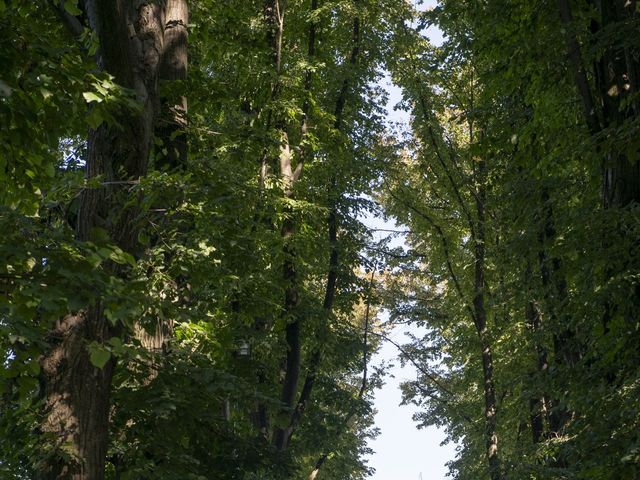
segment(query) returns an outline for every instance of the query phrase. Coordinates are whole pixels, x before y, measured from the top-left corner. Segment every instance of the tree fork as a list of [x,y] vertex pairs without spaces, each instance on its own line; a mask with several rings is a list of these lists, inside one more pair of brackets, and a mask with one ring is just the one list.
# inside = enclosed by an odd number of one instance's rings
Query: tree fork
[[[311,393],[315,379],[315,373],[306,379],[300,396],[300,400],[296,403],[302,363],[301,355],[300,320],[294,312],[299,302],[296,280],[295,261],[295,252],[287,243],[295,234],[296,226],[294,220],[286,217],[282,229],[282,236],[285,241],[285,261],[283,267],[283,278],[288,283],[285,295],[285,314],[293,316],[293,321],[287,323],[286,330],[287,353],[285,375],[282,389],[281,400],[283,407],[281,415],[291,411],[288,427],[280,427],[275,431],[273,442],[278,450],[283,451],[288,447],[292,435],[301,415],[307,400]],[[288,198],[292,198],[294,184],[300,179],[304,165],[306,152],[303,144],[300,150],[301,154],[295,169],[292,164],[292,155],[287,144],[284,149],[280,153],[280,171],[285,187],[284,195]],[[312,68],[308,68],[305,74],[304,89],[307,96],[303,102],[301,128],[301,143],[303,143],[308,130],[310,103],[309,98],[311,91],[313,76]],[[316,22],[312,20],[309,26],[307,55],[310,62],[315,55],[316,45]],[[279,74],[281,58],[282,31],[273,41],[276,48],[276,69]],[[312,15],[318,8],[318,0],[311,0],[311,11]],[[283,15],[280,11],[276,0],[277,16],[280,20]],[[319,360],[316,355],[312,355],[312,364]],[[281,31],[282,23],[281,19],[279,25]]]
[[[337,243],[337,208],[336,201],[331,199],[336,189],[336,180],[334,176],[330,181],[329,197],[333,204],[328,217],[328,228],[329,242],[331,246],[327,282],[323,304],[323,310],[329,315],[333,307],[339,267]],[[308,372],[306,377],[298,400],[292,413],[288,427],[278,434],[277,444],[283,448],[287,447],[305,409],[313,389],[322,358],[321,352],[318,347],[312,354]],[[342,127],[343,112],[345,107],[350,84],[348,74],[343,81],[336,103],[334,113],[334,129],[340,131]],[[356,15],[352,24],[352,38],[354,42],[348,64],[352,67],[357,64],[360,47],[360,19]],[[315,55],[315,25],[311,23],[309,37],[309,55]],[[306,132],[307,126],[308,104],[306,100],[303,109],[303,136]],[[308,71],[305,83],[307,88],[311,88],[311,71]],[[312,11],[318,8],[317,0],[312,0]],[[302,162],[299,166],[301,172]],[[299,178],[299,174],[295,179]]]

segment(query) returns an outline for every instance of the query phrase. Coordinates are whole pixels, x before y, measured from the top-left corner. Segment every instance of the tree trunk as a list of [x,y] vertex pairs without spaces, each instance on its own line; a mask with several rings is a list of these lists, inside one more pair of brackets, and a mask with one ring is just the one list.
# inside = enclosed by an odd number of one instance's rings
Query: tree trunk
[[[187,78],[188,56],[188,6],[186,0],[167,0],[166,7],[163,53],[159,74],[161,83],[180,81],[184,82]],[[162,99],[160,115],[158,122],[158,134],[167,153],[162,161],[170,170],[184,168],[186,164],[188,147],[186,130],[187,124],[187,98],[183,93],[184,87],[183,85],[180,92],[170,92],[168,96]]]
[[[619,128],[626,122],[637,117],[639,100],[632,97],[638,94],[638,75],[640,71],[640,63],[637,51],[631,52],[630,47],[612,43],[605,49],[596,66],[596,85],[602,105],[605,127]],[[604,158],[603,181],[603,199],[605,208],[618,208],[625,207],[634,202],[640,204],[640,164],[637,151],[615,152]],[[624,28],[627,22],[634,20],[637,15],[635,1],[623,0],[600,1],[598,6],[602,28]],[[599,30],[599,26],[594,21],[593,30]],[[633,33],[637,35],[637,26]]]
[[[570,29],[565,35],[570,63],[573,71],[574,80],[577,87],[581,100],[584,118],[590,132],[594,134],[598,132],[600,128],[596,110],[589,83],[583,63],[581,49],[576,36]],[[573,28],[573,17],[568,0],[557,0],[557,5],[561,20],[564,26],[571,29]]]
[[[109,395],[114,363],[110,360],[101,370],[91,364],[85,343],[93,341],[103,342],[110,337],[109,327],[99,307],[92,307],[87,311],[68,315],[59,321],[49,337],[51,349],[41,362],[41,378],[44,389],[46,418],[42,428],[44,433],[51,436],[56,448],[54,455],[43,466],[40,476],[43,480],[82,479],[104,479],[105,456],[107,451]],[[58,456],[59,449],[71,454],[72,458]]]
[[[532,440],[534,444],[540,443],[545,437],[545,426],[548,422],[548,403],[547,396],[543,393],[538,393],[530,398],[529,404]],[[534,336],[540,335],[542,325],[540,313],[534,301],[530,301],[526,303],[525,312],[525,318],[532,331]],[[535,347],[537,363],[536,368],[539,375],[544,374],[547,370],[548,366],[547,361],[547,352],[537,337],[535,342]],[[528,264],[527,269],[528,276],[530,276],[530,267]]]
[[[553,331],[553,362],[558,368],[573,369],[580,360],[582,355],[575,331],[570,324],[570,319],[563,310],[568,297],[568,291],[567,282],[562,271],[562,260],[555,256],[548,256],[548,248],[555,240],[557,235],[551,198],[547,189],[543,187],[541,195],[541,208],[542,212],[541,227],[539,234],[540,247],[538,255],[545,307],[548,314],[548,324]],[[549,433],[557,437],[563,435],[572,415],[570,411],[556,398],[551,398],[549,402]],[[564,465],[564,461],[557,460],[554,465],[559,466]]]
[[497,405],[493,373],[493,362],[491,344],[487,329],[487,318],[485,304],[486,283],[485,278],[485,192],[484,183],[485,165],[484,160],[479,159],[477,164],[476,181],[477,185],[476,204],[477,220],[474,245],[474,296],[473,300],[474,314],[474,321],[482,352],[483,385],[485,404],[485,430],[486,452],[491,480],[502,480],[498,452],[497,419]]
[[[321,361],[321,352],[317,348],[311,356],[308,373],[305,379],[301,393],[296,404],[295,398],[300,375],[301,361],[300,354],[299,325],[291,324],[287,326],[287,343],[289,347],[287,358],[287,366],[282,399],[287,401],[286,406],[287,410],[293,409],[288,427],[277,429],[274,443],[281,450],[286,449],[305,409],[312,392]],[[327,280],[323,309],[328,317],[333,307],[338,271],[337,226],[338,222],[337,201],[333,197],[336,193],[336,177],[331,179],[328,195],[332,204],[328,219],[329,242],[331,247]],[[336,102],[334,113],[334,129],[341,131],[343,115],[350,87],[350,76],[346,75],[342,83]],[[290,163],[283,163],[281,157],[281,171],[284,175],[285,186],[291,185],[300,178],[305,159],[302,155],[294,171]],[[357,15],[353,21],[352,41],[353,45],[348,65],[353,67],[357,64],[360,47],[360,20]],[[316,25],[312,22],[309,27],[308,46],[308,54],[310,61],[315,55]],[[303,108],[302,136],[306,135],[308,127],[309,102],[306,98]],[[312,70],[308,69],[305,79],[305,91],[310,92],[312,79]],[[287,269],[294,267],[285,265],[285,277],[295,278],[295,271]],[[318,10],[318,0],[311,0],[311,12]],[[288,235],[293,235],[296,225],[292,225],[288,231]],[[292,388],[294,379],[296,390]],[[286,231],[283,226],[283,236]],[[295,323],[300,323],[296,318]]]
[[[158,3],[144,3],[137,7],[123,0],[88,0],[85,5],[91,28],[96,32],[100,42],[98,63],[102,69],[113,75],[118,84],[134,91],[142,109],[140,113],[122,112],[115,117],[121,128],[104,124],[89,132],[87,167],[87,178],[100,177],[104,182],[101,187],[85,190],[81,199],[77,236],[80,241],[93,240],[97,228],[107,232],[112,242],[126,252],[137,254],[139,225],[134,222],[141,209],[126,187],[146,174],[158,104],[157,79],[164,37],[164,8]],[[39,477],[48,480],[103,480],[108,441],[109,396],[115,362],[111,358],[101,370],[92,364],[86,346],[92,342],[103,343],[113,336],[121,334],[121,326],[111,324],[104,316],[99,299],[81,312],[71,312],[58,322],[49,336],[50,349],[41,359],[41,380],[44,397],[44,418],[41,431],[55,439],[55,451],[40,467]],[[106,268],[114,275],[126,277],[126,272],[113,264]]]

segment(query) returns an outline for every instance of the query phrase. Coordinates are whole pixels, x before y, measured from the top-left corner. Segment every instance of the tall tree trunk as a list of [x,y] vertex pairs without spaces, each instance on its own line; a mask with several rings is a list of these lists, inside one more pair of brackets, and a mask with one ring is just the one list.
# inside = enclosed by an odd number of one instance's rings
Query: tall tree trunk
[[[300,300],[299,295],[299,281],[296,269],[296,252],[293,244],[296,231],[296,223],[293,217],[294,211],[289,207],[285,208],[285,218],[282,225],[281,234],[284,245],[283,249],[284,257],[282,277],[286,286],[285,291],[283,310],[286,322],[285,333],[287,347],[286,362],[281,394],[281,407],[280,416],[285,417],[294,409],[301,369],[301,319],[297,311]],[[280,172],[284,185],[284,195],[286,199],[293,199],[293,188],[295,181],[291,162],[292,156],[289,146],[286,142],[281,148],[280,157]],[[278,427],[274,433],[273,444],[281,451],[287,448],[288,438],[285,427]],[[286,133],[282,137],[287,138]]]
[[485,430],[486,454],[491,480],[502,480],[498,450],[497,421],[497,405],[493,373],[493,360],[491,344],[487,327],[487,319],[485,303],[486,290],[485,269],[485,252],[486,248],[485,221],[485,189],[484,185],[485,163],[483,159],[478,159],[477,164],[476,180],[477,190],[475,197],[477,221],[476,225],[474,243],[474,294],[473,303],[475,327],[480,341],[483,378],[483,385],[485,404],[484,414],[485,418]]
[[[545,426],[548,422],[548,401],[545,393],[537,393],[529,399],[530,420],[531,426],[532,440],[534,444],[540,443],[545,437]],[[547,355],[547,351],[541,343],[538,337],[540,335],[542,326],[540,313],[534,301],[528,301],[525,307],[525,318],[535,338],[536,368],[539,375],[543,374],[548,370]],[[529,264],[527,267],[527,277],[531,276]]]
[[[300,323],[296,311],[299,302],[298,281],[295,263],[296,253],[293,244],[296,228],[292,208],[285,207],[285,216],[281,229],[284,259],[282,266],[282,276],[285,286],[283,305],[283,314],[286,323],[285,332],[285,339],[287,347],[286,358],[280,399],[281,405],[279,416],[284,418],[295,403],[300,375],[301,361]],[[285,199],[293,199],[293,189],[296,180],[292,163],[293,157],[284,121],[273,114],[273,103],[280,97],[280,80],[282,61],[282,45],[284,32],[285,4],[279,0],[264,0],[263,17],[267,30],[267,38],[271,51],[274,73],[271,95],[272,104],[267,117],[267,130],[273,123],[278,134],[278,152],[277,161]],[[272,443],[280,452],[286,448],[286,436],[284,427],[277,427],[273,433]],[[264,189],[266,176],[273,161],[267,148],[261,160],[260,183]],[[258,408],[258,418],[263,435],[268,439],[268,411],[262,403]]]
[[[599,45],[600,56],[595,61],[595,83],[598,99],[602,106],[603,128],[611,130],[606,133],[608,138],[622,139],[631,132],[631,125],[637,121],[640,114],[640,50],[632,39],[637,38],[639,17],[636,0],[593,1],[597,14],[591,24],[591,29],[596,39],[608,41],[605,45]],[[631,279],[630,273],[638,270],[637,256],[632,252],[637,241],[635,221],[625,219],[623,209],[640,204],[640,150],[634,140],[618,140],[603,151],[602,166],[602,187],[603,207],[608,210],[608,218],[614,220],[606,227],[604,249],[616,249],[610,254],[625,260],[611,262],[605,269],[605,280],[610,282],[615,276]],[[612,331],[612,320],[617,316],[624,317],[625,331],[638,332],[635,327],[640,309],[640,285],[627,280],[632,293],[628,296],[606,299],[602,321],[606,336]],[[629,351],[639,351],[640,335],[631,333],[625,340]],[[625,370],[618,365],[612,363],[605,376],[610,383]]]
[[[280,80],[282,57],[282,48],[285,12],[283,2],[279,0],[263,0],[263,21],[266,28],[266,39],[271,51],[271,57],[274,76],[271,86],[270,103],[268,107],[265,127],[268,132],[274,125],[279,134],[278,142],[281,176],[284,182],[285,197],[291,191],[293,174],[290,162],[290,151],[284,124],[280,119],[274,117],[274,105],[280,94]],[[286,218],[281,229],[281,235],[285,243],[284,248],[283,277],[286,283],[284,305],[285,314],[290,314],[294,305],[297,301],[297,295],[291,289],[296,276],[291,256],[293,252],[288,251],[287,239],[293,235],[294,227],[291,219]],[[275,163],[270,143],[264,147],[260,161],[259,182],[261,197],[267,188],[266,180]],[[270,410],[264,402],[258,402],[255,416],[260,434],[266,442],[270,441]],[[286,330],[286,339],[288,347],[287,358],[287,370],[290,364],[295,370],[295,365],[299,363],[295,358],[297,354],[291,351],[290,341],[295,343],[296,332],[294,327],[287,323]],[[254,327],[258,330],[268,329],[273,321],[265,322],[257,317],[254,321]],[[262,367],[257,373],[257,383],[262,386],[266,381],[267,375]],[[291,377],[291,372],[285,380],[284,384],[297,388],[297,379]],[[256,213],[254,221],[254,230],[260,220],[260,214]],[[282,436],[272,439],[276,444],[282,442]],[[285,400],[289,396],[283,391],[281,398]],[[289,169],[285,173],[283,166],[285,170],[288,164]],[[258,210],[262,209],[261,205]]]
[[[81,201],[77,236],[80,241],[92,240],[96,227],[104,230],[118,247],[135,255],[137,251],[139,226],[135,221],[141,210],[125,186],[146,174],[158,106],[157,80],[164,40],[164,5],[160,3],[145,3],[137,5],[121,0],[88,0],[85,5],[91,28],[96,32],[100,42],[99,66],[114,76],[117,83],[134,91],[142,108],[140,113],[122,112],[116,118],[120,128],[104,124],[89,132],[87,167],[87,178],[100,177],[104,182],[101,187],[84,190]],[[39,477],[46,480],[103,480],[108,442],[109,395],[115,362],[111,358],[102,369],[91,364],[87,346],[92,342],[103,343],[113,336],[121,335],[121,326],[111,324],[104,315],[99,299],[94,304],[79,312],[71,312],[59,321],[48,337],[51,349],[41,358],[41,380],[44,398],[44,418],[41,430],[55,440],[56,451],[41,467]],[[110,264],[108,268],[114,276],[127,276],[122,268]]]
[[[618,128],[628,121],[638,116],[639,99],[632,97],[638,94],[638,86],[637,82],[640,65],[638,58],[639,51],[630,52],[630,47],[623,45],[621,41],[607,46],[596,65],[596,86],[602,106],[602,110],[605,127]],[[640,203],[640,164],[637,151],[615,151],[604,158],[603,181],[603,200],[605,208],[624,208],[633,202]],[[600,26],[595,21],[592,25],[595,31],[606,28],[613,29],[630,28],[624,24],[637,20],[636,2],[628,0],[611,0],[598,2],[598,8],[600,16]],[[632,31],[637,35],[637,26]]]
[[[114,365],[110,360],[101,370],[91,364],[86,347],[87,342],[104,342],[109,338],[111,329],[98,306],[93,306],[86,311],[70,314],[58,322],[49,336],[50,350],[41,361],[41,381],[44,387],[45,405],[45,419],[41,430],[55,442],[55,449],[51,456],[42,466],[39,477],[44,480],[55,480],[70,479],[74,480],[103,479],[108,440],[108,414],[110,389]],[[64,447],[66,455],[59,455]]]
[[[292,217],[293,212],[289,211],[284,220],[281,233],[284,243],[285,260],[283,266],[283,278],[286,284],[284,311],[287,318],[286,334],[287,354],[284,379],[281,396],[282,407],[280,415],[291,415],[288,426],[276,428],[273,443],[281,452],[287,448],[296,423],[301,411],[296,403],[302,363],[300,330],[301,320],[295,311],[299,302],[298,283],[295,264],[296,255],[292,243],[296,230],[296,224]],[[288,137],[284,131],[281,136],[285,141],[281,147],[279,156],[280,172],[284,187],[285,198],[293,199],[293,186],[300,179],[308,151],[304,146],[300,150],[300,155],[294,168],[292,161],[293,156],[288,144]],[[280,12],[279,4],[277,0],[272,8],[277,14],[275,18],[279,18],[273,43],[277,74],[280,70],[283,16],[285,12]],[[309,25],[307,56],[310,63],[314,59],[316,47],[316,25],[314,19]],[[310,103],[308,95],[302,105],[301,144],[307,139]],[[306,70],[304,86],[306,94],[310,95],[312,84],[313,72],[311,68]],[[303,389],[304,395],[310,395],[312,384],[305,382]],[[318,0],[311,0],[311,15],[318,9]]]
[[[295,391],[292,399],[288,398],[291,402],[287,409],[293,409],[288,427],[277,430],[275,443],[281,450],[286,449],[307,405],[313,389],[322,358],[320,347],[311,354],[308,371],[297,403],[295,403]],[[331,206],[328,218],[328,231],[330,247],[329,267],[323,305],[323,309],[328,319],[333,307],[339,267],[337,241],[338,214],[336,186],[337,182],[334,176],[330,183],[328,195]],[[334,113],[334,130],[341,131],[343,124],[343,114],[352,78],[347,74],[342,83],[336,102]],[[348,65],[352,67],[357,64],[360,47],[360,18],[356,16],[353,21],[352,39],[353,45]],[[315,46],[316,28],[315,24],[311,23],[309,33],[308,55],[311,59],[315,54]],[[303,106],[303,115],[302,132],[303,136],[307,133],[309,103],[307,98]],[[299,180],[304,164],[304,157],[299,162],[293,175],[293,181]],[[305,80],[305,88],[308,94],[311,88],[312,71],[308,70]],[[318,7],[318,0],[312,0],[311,7],[313,13]],[[299,355],[296,374],[299,380],[300,370],[300,360]]]
[[[538,255],[544,299],[550,326],[554,329],[553,340],[554,363],[559,367],[572,369],[580,359],[581,353],[576,343],[575,332],[568,324],[570,320],[562,311],[568,295],[566,281],[562,273],[562,262],[560,258],[548,255],[548,247],[557,237],[553,209],[549,192],[543,187],[541,197],[542,223],[539,235],[540,247]],[[550,432],[557,437],[562,434],[572,414],[561,403],[558,399],[554,399],[550,402],[549,421]]]
[[[171,90],[159,99],[159,113],[156,123],[155,136],[160,139],[165,154],[155,156],[159,159],[157,167],[174,171],[186,168],[188,148],[187,135],[187,98],[184,94],[185,84],[180,85],[179,91],[175,91],[169,84],[176,81],[183,82],[187,79],[188,59],[188,34],[187,27],[189,19],[187,0],[167,0],[165,5],[163,47],[158,77],[161,87]],[[135,335],[145,348],[154,352],[166,352],[167,344],[173,332],[173,320],[157,318],[152,332],[139,325],[135,326]],[[175,287],[181,288],[182,284]]]

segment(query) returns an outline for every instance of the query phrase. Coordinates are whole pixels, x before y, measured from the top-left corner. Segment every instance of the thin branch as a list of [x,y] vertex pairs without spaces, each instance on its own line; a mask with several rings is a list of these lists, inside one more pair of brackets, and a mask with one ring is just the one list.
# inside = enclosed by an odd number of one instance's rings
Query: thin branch
[[[358,401],[362,400],[367,388],[368,359],[367,353],[368,347],[368,335],[375,332],[369,332],[371,294],[377,265],[373,267],[369,283],[367,300],[365,312],[363,342],[363,374],[361,384],[357,398]],[[309,480],[314,480],[317,476],[320,470],[334,449],[330,449],[319,457],[312,472],[309,476]],[[356,413],[356,407],[355,404],[342,423],[336,437],[339,438],[348,426],[350,421]]]
[[[347,75],[344,79],[336,104],[334,112],[334,127],[336,130],[340,130],[342,126],[343,114],[344,108],[346,104],[346,98],[349,88],[349,76]],[[353,46],[349,62],[349,66],[354,66],[357,64],[360,47],[360,19],[357,15],[353,20],[352,35]]]
[[388,256],[397,259],[423,258],[427,256],[420,254],[416,253],[413,251],[403,254],[399,254],[386,250],[372,247],[367,250],[378,253],[384,256]]
[[367,356],[368,344],[368,334],[370,319],[371,293],[373,286],[377,263],[372,268],[368,291],[367,300],[365,311],[365,319],[363,339],[363,374],[361,387],[359,392],[358,399],[362,399],[367,386],[367,372],[368,360]]
[[381,338],[395,347],[401,354],[405,356],[414,367],[422,374],[426,377],[433,383],[442,391],[452,397],[456,396],[450,390],[441,383],[441,381],[419,364],[403,347],[386,335],[380,333],[374,332],[370,333]]
[[405,234],[409,234],[414,233],[410,230],[402,230],[388,229],[368,228],[367,230],[370,232],[383,232],[392,233]]
[[436,154],[436,156],[447,177],[462,211],[467,219],[469,226],[471,235],[474,240],[476,235],[475,228],[475,223],[468,208],[461,195],[459,187],[446,164],[445,160],[440,150],[433,127],[429,121],[429,116],[425,100],[423,95],[419,95],[419,101],[424,117],[427,122],[427,130],[429,134],[430,140]]
[[[301,136],[301,143],[303,143],[308,133],[308,127],[310,104],[310,95],[313,77],[313,67],[310,65],[307,69],[305,75],[304,89],[306,96],[303,104],[302,111]],[[309,28],[308,39],[308,51],[307,53],[309,65],[315,55],[316,45],[316,25],[315,18],[312,18]],[[305,156],[303,153],[293,173],[293,182],[296,182],[301,176],[305,161]],[[311,12],[312,16],[318,8],[318,0],[312,0],[311,7]]]
[[[451,402],[447,400],[432,394],[432,393],[425,389],[417,382],[413,385],[420,391],[421,394],[446,406],[450,406]],[[457,414],[462,418],[472,425],[476,423],[472,418],[458,410]]]

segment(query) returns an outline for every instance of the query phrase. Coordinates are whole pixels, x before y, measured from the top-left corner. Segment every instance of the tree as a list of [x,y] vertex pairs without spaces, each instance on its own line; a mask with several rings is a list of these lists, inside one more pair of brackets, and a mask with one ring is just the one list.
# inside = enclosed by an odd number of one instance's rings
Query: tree
[[[1,244],[15,259],[7,272],[8,299],[3,305],[4,349],[9,379],[3,403],[5,432],[22,428],[18,450],[3,446],[2,465],[10,475],[86,478],[201,478],[248,478],[254,475],[283,477],[309,471],[334,441],[344,446],[336,460],[327,460],[326,475],[360,475],[367,470],[361,458],[370,421],[369,397],[358,393],[363,352],[374,348],[375,341],[362,346],[361,314],[355,310],[366,291],[366,280],[356,273],[366,239],[356,213],[371,206],[361,198],[381,172],[383,150],[375,145],[383,130],[379,113],[380,92],[371,86],[383,60],[387,22],[402,22],[403,2],[358,2],[332,2],[291,2],[276,15],[260,2],[190,4],[189,79],[186,75],[186,2],[109,5],[99,2],[51,4],[57,22],[36,16],[37,9],[8,4],[3,13],[9,23],[24,14],[24,28],[16,34],[26,46],[39,41],[25,32],[30,21],[42,26],[43,42],[68,42],[73,36],[71,75],[62,70],[60,92],[71,97],[53,112],[60,127],[45,144],[53,170],[46,194],[35,193],[31,212],[15,211],[2,219],[7,225],[30,218],[34,241],[22,247],[14,236]],[[25,165],[37,157],[35,150],[21,145]],[[11,80],[12,101],[25,90]],[[18,132],[44,129],[39,124],[19,125]],[[260,435],[259,408],[270,421]],[[43,50],[44,63],[58,61],[53,52]],[[38,428],[38,446],[28,439],[32,429]],[[14,169],[11,185],[19,185],[20,168]],[[18,52],[8,62],[19,73]],[[15,115],[20,108],[12,103],[5,113]],[[48,224],[41,224],[35,215],[48,215]],[[186,122],[186,91],[191,109]],[[11,211],[9,194],[2,203]],[[270,168],[259,171],[262,158]]]
[[[612,66],[635,48],[635,35],[606,35],[599,29],[603,22],[617,22],[618,31],[634,24],[635,6],[609,10],[609,4],[587,12],[587,6],[567,13],[567,3],[509,1],[482,5],[471,2],[445,2],[423,15],[424,26],[436,22],[448,39],[440,50],[422,46],[394,70],[405,92],[406,106],[412,110],[417,139],[410,147],[410,159],[401,159],[401,172],[389,185],[388,206],[411,226],[409,264],[401,264],[414,279],[398,284],[405,292],[397,307],[399,316],[426,323],[431,330],[424,339],[415,341],[407,351],[428,374],[406,387],[407,400],[426,406],[419,419],[424,424],[448,425],[451,438],[462,442],[461,456],[451,466],[460,478],[480,478],[498,470],[478,466],[479,430],[473,427],[478,410],[464,408],[471,401],[480,402],[480,396],[466,387],[478,382],[469,376],[471,346],[455,324],[474,302],[447,302],[456,278],[461,290],[469,289],[471,258],[460,255],[471,247],[473,235],[458,224],[467,216],[445,170],[434,170],[439,152],[463,187],[473,183],[474,175],[449,159],[465,150],[455,141],[465,121],[472,120],[483,139],[469,149],[474,157],[485,161],[485,192],[475,189],[466,202],[485,204],[487,237],[482,243],[486,261],[486,301],[492,347],[502,471],[506,476],[545,478],[612,478],[636,475],[635,456],[621,444],[635,445],[633,413],[618,422],[601,412],[626,411],[624,397],[612,384],[631,386],[634,368],[623,358],[635,351],[632,329],[615,348],[607,331],[611,311],[623,326],[623,317],[636,309],[631,259],[634,255],[623,238],[635,231],[626,218],[637,206],[630,198],[614,207],[611,199],[635,181],[633,162],[623,161],[606,137],[633,152],[625,121],[607,120],[609,134],[601,134],[600,122],[614,111],[631,123],[632,110],[602,98],[604,72],[629,72],[633,61],[621,69]],[[421,91],[432,111],[430,124],[434,135],[426,128],[420,102]],[[465,71],[473,71],[473,91],[458,87]],[[446,364],[449,371],[434,371],[434,361]],[[612,446],[606,439],[620,435],[626,439]],[[613,181],[622,169],[628,169],[624,182]],[[588,458],[585,451],[600,451],[597,461]],[[616,294],[618,287],[628,293],[624,300]],[[561,44],[569,47],[559,51],[552,46]],[[522,440],[527,430],[532,443]],[[614,225],[625,225],[623,235]],[[615,374],[609,369],[615,356]]]
[[[162,64],[164,78],[179,78],[186,69],[186,2],[176,0],[163,5],[146,4],[138,8],[122,3],[113,5],[102,2],[89,2],[84,6],[87,19],[99,42],[98,63],[103,71],[111,75],[118,86],[129,89],[137,102],[137,108],[114,115],[111,125],[103,122],[91,129],[87,143],[87,178],[98,183],[81,194],[77,220],[77,240],[81,242],[98,242],[106,236],[122,254],[127,263],[134,264],[139,251],[138,238],[140,227],[136,219],[142,212],[139,203],[125,188],[147,175],[159,100],[158,80]],[[49,334],[50,348],[41,361],[45,416],[42,431],[53,436],[59,446],[66,448],[67,459],[62,459],[56,451],[42,466],[43,478],[103,478],[108,441],[109,398],[115,361],[99,350],[101,345],[121,334],[123,319],[111,314],[102,301],[96,300],[85,307],[64,315]],[[127,277],[127,266],[114,263],[105,268],[116,277]],[[93,355],[85,344],[96,344]],[[100,101],[99,97],[86,94],[88,100]],[[175,35],[176,29],[183,31]]]
[[[7,478],[148,479],[364,478],[372,474],[363,457],[374,435],[371,390],[380,386],[383,372],[369,364],[371,355],[386,337],[374,315],[379,307],[390,308],[393,321],[414,322],[426,331],[399,348],[402,361],[414,364],[419,376],[403,386],[405,401],[419,404],[418,425],[441,425],[461,447],[450,471],[458,479],[551,478],[636,478],[638,474],[638,279],[637,2],[441,1],[433,11],[417,12],[404,0],[320,0],[107,2],[103,0],[18,2],[0,0],[0,181],[0,259],[0,347],[3,356],[0,427],[0,475]],[[403,90],[402,107],[411,113],[411,132],[395,132],[384,123],[382,79],[386,71]],[[408,228],[406,250],[374,242],[361,220],[366,213],[393,216]],[[441,48],[429,44],[422,31],[436,24],[447,37]]]

